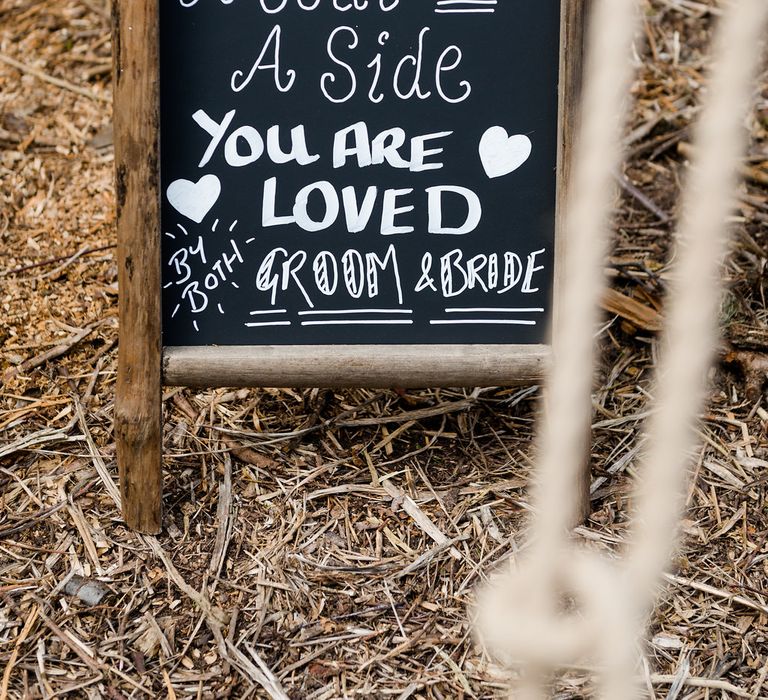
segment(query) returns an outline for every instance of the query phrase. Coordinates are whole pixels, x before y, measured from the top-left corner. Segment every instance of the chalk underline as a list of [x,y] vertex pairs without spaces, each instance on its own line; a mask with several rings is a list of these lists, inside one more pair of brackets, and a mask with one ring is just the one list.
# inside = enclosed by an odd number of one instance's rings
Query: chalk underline
[[310,321],[301,321],[302,326],[327,326],[368,325],[413,325],[413,320],[362,320],[346,319],[344,320],[332,320]]
[[360,314],[370,313],[373,314],[413,314],[413,310],[409,309],[384,309],[379,308],[375,309],[353,309],[331,310],[316,310],[302,311],[298,312],[298,316],[317,315],[330,315],[337,314],[341,315]]
[[516,319],[458,319],[454,320],[430,320],[430,325],[518,325],[533,326],[537,325],[537,321]]
[[459,308],[446,308],[445,313],[543,313],[545,308],[520,308],[498,307],[463,307]]

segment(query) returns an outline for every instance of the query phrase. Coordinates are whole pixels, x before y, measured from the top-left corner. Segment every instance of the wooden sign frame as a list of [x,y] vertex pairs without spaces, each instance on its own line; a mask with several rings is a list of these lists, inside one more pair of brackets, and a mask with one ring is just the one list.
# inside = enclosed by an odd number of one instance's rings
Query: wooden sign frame
[[[375,345],[188,347],[163,347],[161,334],[160,147],[159,40],[159,0],[113,0],[114,67],[114,132],[116,179],[120,336],[115,412],[115,429],[123,514],[128,526],[145,533],[157,533],[161,530],[162,468],[162,384],[199,387],[222,386],[281,386],[382,387],[507,385],[537,382],[543,377],[550,349],[548,345]],[[556,291],[566,247],[562,229],[584,50],[586,0],[562,0],[560,66],[557,207],[555,243],[555,287]]]

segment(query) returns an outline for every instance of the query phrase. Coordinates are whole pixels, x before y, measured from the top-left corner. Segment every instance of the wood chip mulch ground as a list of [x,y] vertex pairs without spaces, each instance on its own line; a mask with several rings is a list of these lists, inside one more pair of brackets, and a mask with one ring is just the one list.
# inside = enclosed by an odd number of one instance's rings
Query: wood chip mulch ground
[[[112,427],[117,331],[109,12],[105,0],[0,0],[0,637],[0,698],[220,698],[279,697],[278,686],[291,698],[504,698],[508,673],[491,662],[473,640],[467,614],[475,586],[523,543],[538,388],[404,391],[254,390],[168,390],[165,396],[165,530],[157,539],[126,530],[118,512]],[[712,373],[711,406],[700,427],[702,442],[687,496],[683,542],[650,627],[638,675],[650,698],[768,698],[768,410],[764,382],[768,368],[768,318],[765,271],[768,254],[768,75],[763,76],[748,126],[753,137],[734,223],[735,241],[724,272],[730,286],[721,312],[725,339],[721,363]],[[617,186],[617,243],[607,271],[613,283],[601,336],[603,362],[594,398],[592,514],[578,534],[605,550],[620,551],[630,511],[637,436],[647,411],[680,184],[686,174],[690,126],[706,81],[706,53],[720,5],[716,0],[646,0],[645,31],[633,93],[637,103],[627,137],[628,159]],[[588,669],[573,669],[557,681],[557,698],[589,698],[594,679]]]

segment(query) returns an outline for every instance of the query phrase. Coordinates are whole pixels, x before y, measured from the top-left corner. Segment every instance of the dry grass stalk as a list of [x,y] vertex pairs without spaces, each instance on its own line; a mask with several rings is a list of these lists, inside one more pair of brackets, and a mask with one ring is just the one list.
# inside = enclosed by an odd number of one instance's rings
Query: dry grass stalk
[[[467,613],[473,589],[498,561],[520,550],[538,391],[494,389],[474,396],[461,391],[166,391],[167,520],[158,544],[193,597],[189,597],[150,543],[124,530],[96,454],[113,481],[116,476],[111,428],[115,357],[115,285],[112,168],[109,104],[73,93],[2,63],[0,67],[0,249],[4,253],[0,283],[0,374],[61,344],[95,323],[108,320],[63,354],[15,376],[0,392],[0,679],[7,675],[7,698],[138,698],[147,694],[176,698],[270,697],[255,678],[252,648],[291,698],[503,698],[509,678],[483,655],[470,634]],[[764,507],[768,473],[767,411],[762,386],[749,401],[739,365],[719,367],[703,432],[707,440],[688,492],[684,545],[672,569],[669,592],[653,615],[644,681],[662,698],[671,689],[654,675],[676,677],[687,658],[689,677],[728,683],[759,698],[767,698],[768,515]],[[688,170],[676,147],[686,140],[705,78],[707,47],[718,2],[646,2],[642,66],[631,90],[637,99],[629,130],[633,140],[623,174],[671,219],[664,224],[626,190],[616,202],[618,237],[609,272],[618,291],[662,312],[678,183]],[[616,318],[603,326],[594,425],[592,514],[579,534],[604,551],[616,551],[624,541],[635,469],[633,444],[647,409],[657,341],[651,333]],[[105,96],[109,86],[110,34],[103,0],[0,0],[0,53]],[[729,339],[738,341],[740,327],[768,330],[764,285],[768,228],[768,189],[752,179],[741,194],[736,238],[724,271],[730,288],[720,318]],[[410,497],[449,540],[443,549],[373,481],[362,450],[367,450],[377,471]],[[210,573],[219,529],[217,517],[225,454],[232,456],[232,526],[218,579]],[[768,172],[768,79],[764,76],[749,125],[754,143],[745,166]],[[111,590],[96,607],[62,591],[72,571]],[[558,698],[590,697],[594,670],[578,668],[557,681]],[[213,610],[222,610],[224,649],[198,603],[201,590]],[[720,689],[683,685],[678,699],[721,698]],[[714,460],[739,479],[741,486],[704,466]],[[90,541],[105,575],[97,577],[82,532]],[[81,642],[91,650],[94,669],[77,654]],[[77,417],[78,396],[95,453]],[[68,504],[84,514],[77,527]],[[39,612],[68,636],[55,633]],[[764,356],[766,345],[748,350]],[[739,513],[730,529],[715,537]]]

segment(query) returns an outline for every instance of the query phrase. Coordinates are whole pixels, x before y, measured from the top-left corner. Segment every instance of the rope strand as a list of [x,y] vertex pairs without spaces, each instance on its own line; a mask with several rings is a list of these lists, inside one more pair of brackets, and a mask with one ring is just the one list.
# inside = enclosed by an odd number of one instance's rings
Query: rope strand
[[[627,553],[621,562],[575,547],[566,533],[576,517],[578,484],[588,444],[594,360],[593,330],[598,322],[598,303],[605,284],[602,270],[607,249],[611,175],[620,158],[621,119],[626,113],[624,98],[630,73],[628,55],[637,20],[635,0],[601,0],[596,6],[592,26],[582,126],[567,217],[569,248],[554,344],[554,355],[539,443],[538,477],[532,490],[534,510],[529,553],[518,569],[497,577],[480,595],[476,621],[484,643],[504,663],[520,666],[522,677],[516,697],[537,700],[547,696],[547,681],[561,667],[588,658],[601,666],[600,696],[606,700],[628,700],[639,695],[633,677],[636,642],[655,599],[656,590],[674,547],[685,476],[696,441],[693,426],[705,399],[706,374],[717,342],[717,315],[722,286],[718,275],[727,244],[726,220],[735,195],[738,165],[746,137],[742,127],[761,53],[757,49],[768,21],[767,0],[736,0],[727,8],[718,31],[713,72],[700,123],[696,131],[696,160],[685,193],[674,280],[669,297],[661,360],[657,372],[655,409],[648,421],[636,510]],[[578,610],[570,615],[562,612],[565,597],[573,599]]]

